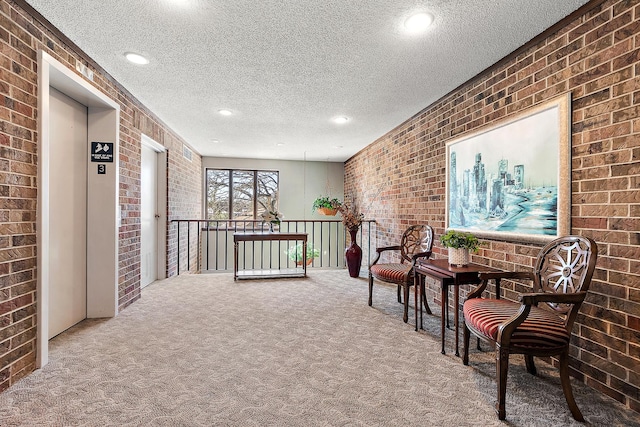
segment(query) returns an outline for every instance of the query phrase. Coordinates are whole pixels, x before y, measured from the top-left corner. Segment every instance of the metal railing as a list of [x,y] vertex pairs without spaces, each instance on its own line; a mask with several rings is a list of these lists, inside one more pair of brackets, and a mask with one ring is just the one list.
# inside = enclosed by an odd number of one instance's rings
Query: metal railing
[[[184,272],[233,272],[233,234],[237,232],[269,231],[269,226],[262,221],[256,220],[195,220],[179,219],[170,221],[176,229],[172,235],[176,236],[175,246],[177,250],[177,274]],[[308,268],[345,268],[344,251],[349,243],[349,236],[340,220],[283,220],[274,232],[308,233],[308,244],[319,251],[319,256],[312,261]],[[239,252],[240,261],[242,265],[264,264],[269,265],[295,265],[295,261],[289,259],[286,252],[289,247],[288,242],[257,242]],[[362,266],[366,269],[370,261],[370,254],[375,245],[375,220],[364,220],[356,240],[363,252]]]

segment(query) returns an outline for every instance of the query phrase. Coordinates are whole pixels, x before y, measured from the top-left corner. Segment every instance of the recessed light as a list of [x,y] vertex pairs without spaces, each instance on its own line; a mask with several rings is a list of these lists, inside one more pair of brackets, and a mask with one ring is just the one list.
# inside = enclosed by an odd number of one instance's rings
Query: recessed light
[[232,111],[231,111],[227,109],[221,109],[217,111],[219,112],[218,113],[224,116],[229,116],[233,114]]
[[276,146],[283,146],[286,144],[282,143],[277,143]]
[[140,65],[144,65],[149,64],[149,60],[141,55],[135,53],[130,52],[126,53],[125,54],[126,59],[135,64]]
[[169,0],[169,3],[171,3],[178,6],[188,6],[191,1],[189,0]]
[[211,142],[214,144],[218,144],[220,141],[216,139],[212,139]]
[[348,117],[344,116],[340,116],[335,118],[334,117],[333,121],[338,124],[342,124],[346,123],[350,120]]
[[430,26],[433,21],[433,15],[425,12],[421,12],[411,16],[405,21],[404,25],[406,30],[411,33],[418,33],[423,32],[426,28]]

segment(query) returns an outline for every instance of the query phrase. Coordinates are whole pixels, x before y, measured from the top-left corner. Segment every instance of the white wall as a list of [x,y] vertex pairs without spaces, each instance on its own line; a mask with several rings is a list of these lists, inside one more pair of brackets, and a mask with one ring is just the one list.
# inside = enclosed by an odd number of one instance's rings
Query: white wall
[[[321,215],[311,211],[311,206],[317,197],[326,195],[343,200],[344,196],[344,163],[326,162],[266,160],[231,158],[203,157],[202,161],[204,178],[206,168],[261,170],[279,171],[279,210],[287,220],[302,219],[327,219]],[[204,200],[202,217],[204,217]]]

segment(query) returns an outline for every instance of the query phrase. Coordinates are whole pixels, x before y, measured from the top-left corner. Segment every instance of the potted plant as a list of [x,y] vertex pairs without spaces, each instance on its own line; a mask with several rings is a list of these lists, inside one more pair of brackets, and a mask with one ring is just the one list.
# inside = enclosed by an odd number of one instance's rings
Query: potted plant
[[343,204],[336,198],[331,198],[327,196],[322,196],[317,198],[314,202],[312,206],[312,210],[324,215],[333,216],[337,214],[338,208]]
[[440,237],[441,244],[448,249],[449,264],[457,266],[465,266],[469,264],[470,260],[470,252],[476,252],[480,246],[480,242],[476,236],[471,233],[462,232],[450,229]]
[[[302,265],[303,259],[303,243],[296,243],[298,244],[289,247],[285,252],[290,260],[294,261],[298,265]],[[312,243],[307,243],[306,257],[307,261],[307,265],[311,264],[314,258],[318,257],[320,255],[320,251],[313,247]]]

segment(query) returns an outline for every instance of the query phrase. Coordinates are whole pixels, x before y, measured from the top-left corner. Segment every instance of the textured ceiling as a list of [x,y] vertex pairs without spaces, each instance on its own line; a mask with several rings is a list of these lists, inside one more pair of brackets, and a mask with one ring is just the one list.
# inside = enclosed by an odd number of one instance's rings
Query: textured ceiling
[[[89,1],[67,0],[26,0],[60,30],[202,155],[269,159],[343,161],[447,93],[513,51],[588,1],[582,0],[232,0],[111,0]],[[415,11],[427,11],[435,16],[434,24],[420,35],[405,34],[402,22]],[[124,58],[124,52],[136,52],[150,58],[150,64],[136,67]],[[331,120],[343,115],[352,119],[341,126]],[[229,108],[234,114],[225,118],[216,111]]]

